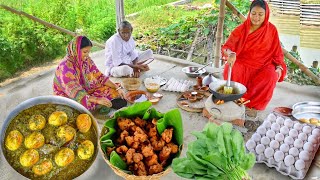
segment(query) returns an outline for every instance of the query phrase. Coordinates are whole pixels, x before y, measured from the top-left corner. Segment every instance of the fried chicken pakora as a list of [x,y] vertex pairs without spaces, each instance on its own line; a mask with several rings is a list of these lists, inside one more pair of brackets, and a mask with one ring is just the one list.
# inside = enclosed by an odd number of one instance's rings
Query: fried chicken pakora
[[118,137],[116,141],[115,147],[108,147],[106,150],[109,157],[110,153],[115,150],[126,163],[129,167],[128,169],[138,176],[145,176],[159,173],[163,171],[165,166],[172,161],[170,158],[172,154],[178,153],[179,149],[178,145],[177,145],[172,142],[173,134],[173,128],[165,129],[161,135],[158,132],[156,124],[157,124],[157,119],[153,118],[151,122],[137,117],[131,119],[119,117],[117,120],[117,124],[119,128],[116,133]]

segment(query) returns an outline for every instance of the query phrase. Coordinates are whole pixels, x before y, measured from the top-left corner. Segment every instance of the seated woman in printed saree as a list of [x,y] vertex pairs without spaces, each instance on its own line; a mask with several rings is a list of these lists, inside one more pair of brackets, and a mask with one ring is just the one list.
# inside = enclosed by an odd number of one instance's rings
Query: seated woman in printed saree
[[138,78],[141,74],[141,73],[149,70],[148,62],[152,61],[154,59],[153,55],[153,51],[149,49],[143,52],[138,52],[135,48],[135,42],[132,36],[131,36],[133,29],[132,25],[127,21],[122,21],[119,25],[118,32],[112,36],[106,41],[105,51],[106,63],[105,61],[106,68],[105,75],[109,76],[110,75],[114,77],[119,77],[132,76]]
[[270,13],[268,5],[264,0],[254,0],[251,5],[249,15],[245,22],[238,26],[231,34],[222,48],[222,51],[226,60],[227,58],[227,63],[224,70],[224,78],[227,79],[228,67],[229,65],[233,66],[231,80],[242,84],[247,87],[247,91],[243,98],[249,99],[250,103],[246,104],[247,108],[247,115],[252,116],[256,116],[257,112],[256,110],[264,110],[271,99],[277,82],[282,82],[286,74],[286,67],[282,50],[277,30],[275,26],[269,22],[269,17]]
[[74,100],[80,103],[84,106],[89,110],[95,110],[98,105],[109,107],[113,106],[112,105],[111,100],[118,97],[123,97],[124,93],[122,89],[114,84],[108,77],[104,75],[100,72],[95,64],[89,56],[89,53],[92,47],[92,43],[87,37],[83,36],[78,36],[69,43],[67,47],[67,53],[62,62],[58,66],[56,70],[53,85],[53,91],[55,95],[63,96]]

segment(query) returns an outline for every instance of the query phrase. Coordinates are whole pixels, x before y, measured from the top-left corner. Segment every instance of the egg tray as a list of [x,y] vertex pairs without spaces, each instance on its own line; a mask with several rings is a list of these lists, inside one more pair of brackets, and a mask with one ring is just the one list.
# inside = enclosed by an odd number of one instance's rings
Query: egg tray
[[[247,150],[255,154],[257,163],[265,163],[269,167],[273,167],[282,174],[290,177],[293,179],[303,179],[307,173],[310,166],[320,145],[320,129],[312,125],[299,123],[298,121],[293,121],[288,117],[282,116],[277,114],[271,113],[267,117],[264,121],[264,123],[259,126],[257,130],[247,142],[246,145]],[[264,151],[257,152],[257,148],[258,144],[260,147],[264,146]],[[295,162],[299,160],[299,162],[303,161],[304,165],[304,169]],[[271,148],[273,149],[273,153],[266,153],[266,148],[272,152]],[[270,141],[264,141],[262,144],[261,139],[266,140],[268,137]],[[274,152],[281,156],[277,156],[275,160]],[[293,163],[289,163],[290,158],[292,159],[294,158]],[[293,141],[289,142],[291,138],[286,137],[292,137]],[[287,128],[280,129],[286,126]],[[276,132],[273,135],[272,131]],[[285,149],[285,146],[289,147]],[[287,163],[285,163],[287,157]],[[298,150],[298,155],[297,152],[296,149]],[[281,151],[279,153],[276,151]],[[291,155],[293,158],[289,157]],[[298,139],[302,141],[296,140]],[[278,144],[275,142],[276,140]],[[284,148],[282,148],[281,144]],[[300,152],[304,151],[304,153]],[[310,128],[306,127],[309,126]],[[301,155],[304,154],[305,156]]]

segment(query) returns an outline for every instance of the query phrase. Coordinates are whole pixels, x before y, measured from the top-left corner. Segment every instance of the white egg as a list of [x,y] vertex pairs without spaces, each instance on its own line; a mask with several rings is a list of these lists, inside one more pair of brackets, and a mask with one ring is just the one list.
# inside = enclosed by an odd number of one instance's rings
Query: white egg
[[251,140],[248,140],[246,144],[247,149],[250,149],[248,150],[255,148],[256,146],[256,145],[255,141]]
[[310,142],[314,144],[317,144],[318,142],[318,137],[316,135],[312,135],[308,137],[308,142]]
[[280,133],[279,133],[275,135],[275,140],[276,140],[280,142],[284,140],[284,135]]
[[291,145],[295,142],[294,141],[292,137],[291,136],[287,136],[284,141],[286,144]]
[[290,147],[289,154],[293,156],[294,156],[294,157],[299,155],[299,150],[295,147],[291,148]]
[[284,153],[281,151],[276,151],[274,155],[274,158],[276,162],[279,162],[283,160],[284,158]]
[[300,131],[302,129],[303,125],[299,123],[295,123],[294,125],[294,129],[297,129],[295,130]]
[[313,150],[313,144],[309,142],[308,142],[304,144],[303,148],[305,151],[312,152]]
[[280,125],[283,125],[284,123],[284,119],[282,117],[278,117],[276,120],[276,123]]
[[289,136],[293,137],[291,138],[296,138],[298,135],[298,131],[295,129],[291,129],[289,132]]
[[285,144],[283,144],[280,146],[280,150],[285,153],[289,151],[289,145]]
[[268,115],[267,119],[272,122],[275,122],[277,117],[273,114],[272,113]]
[[307,135],[305,133],[301,133],[298,135],[298,139],[302,140],[303,141],[307,140]]
[[274,149],[278,149],[279,147],[279,142],[275,140],[272,140],[270,143],[270,147]]
[[257,132],[261,135],[265,135],[266,133],[266,128],[261,126],[257,128]]
[[285,165],[289,167],[290,166],[294,164],[294,157],[291,155],[287,155],[284,160]]
[[289,128],[291,128],[293,125],[293,121],[291,119],[287,119],[284,121],[284,125],[288,127]]
[[266,136],[270,138],[270,139],[275,137],[275,132],[273,130],[269,130],[266,132]]
[[271,122],[267,120],[266,119],[263,123],[263,126],[267,129],[271,127]]
[[303,128],[303,132],[307,134],[309,134],[311,131],[312,130],[310,126],[304,126]]
[[265,150],[265,146],[261,144],[258,144],[255,149],[257,154],[262,154]]
[[316,128],[312,131],[312,135],[314,135],[319,136],[320,134],[320,129]]
[[299,148],[303,147],[303,141],[300,139],[296,139],[294,142],[294,147]]
[[269,145],[270,141],[271,140],[267,137],[262,137],[261,140],[261,144],[265,145]]
[[264,154],[267,158],[269,158],[273,156],[274,154],[274,149],[269,147],[265,149]]
[[274,131],[279,132],[280,128],[280,125],[276,123],[274,123],[271,125],[271,129]]
[[307,151],[304,150],[299,153],[299,158],[305,161],[308,161],[310,158],[310,153]]
[[280,133],[281,133],[285,135],[289,133],[289,128],[287,126],[283,126],[282,128],[281,126]]
[[300,160],[297,160],[295,164],[295,168],[298,170],[301,170],[305,168],[305,162],[303,160],[299,159]]
[[257,133],[255,133],[252,135],[252,139],[257,142],[261,140],[261,135]]

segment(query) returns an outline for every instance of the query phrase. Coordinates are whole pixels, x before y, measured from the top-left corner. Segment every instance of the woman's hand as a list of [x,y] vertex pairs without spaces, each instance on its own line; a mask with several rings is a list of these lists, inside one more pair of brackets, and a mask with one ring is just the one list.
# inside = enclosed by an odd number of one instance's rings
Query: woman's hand
[[112,107],[112,105],[111,101],[105,98],[90,97],[89,96],[89,101],[97,104],[103,105],[107,107]]
[[125,94],[123,90],[124,89],[118,89],[119,96],[123,99],[125,98]]
[[279,67],[277,67],[275,71],[276,72],[278,76],[278,80],[277,80],[278,82],[282,74],[282,69]]
[[230,53],[229,54],[227,60],[228,64],[232,67],[234,64],[236,60],[236,53],[232,52]]

